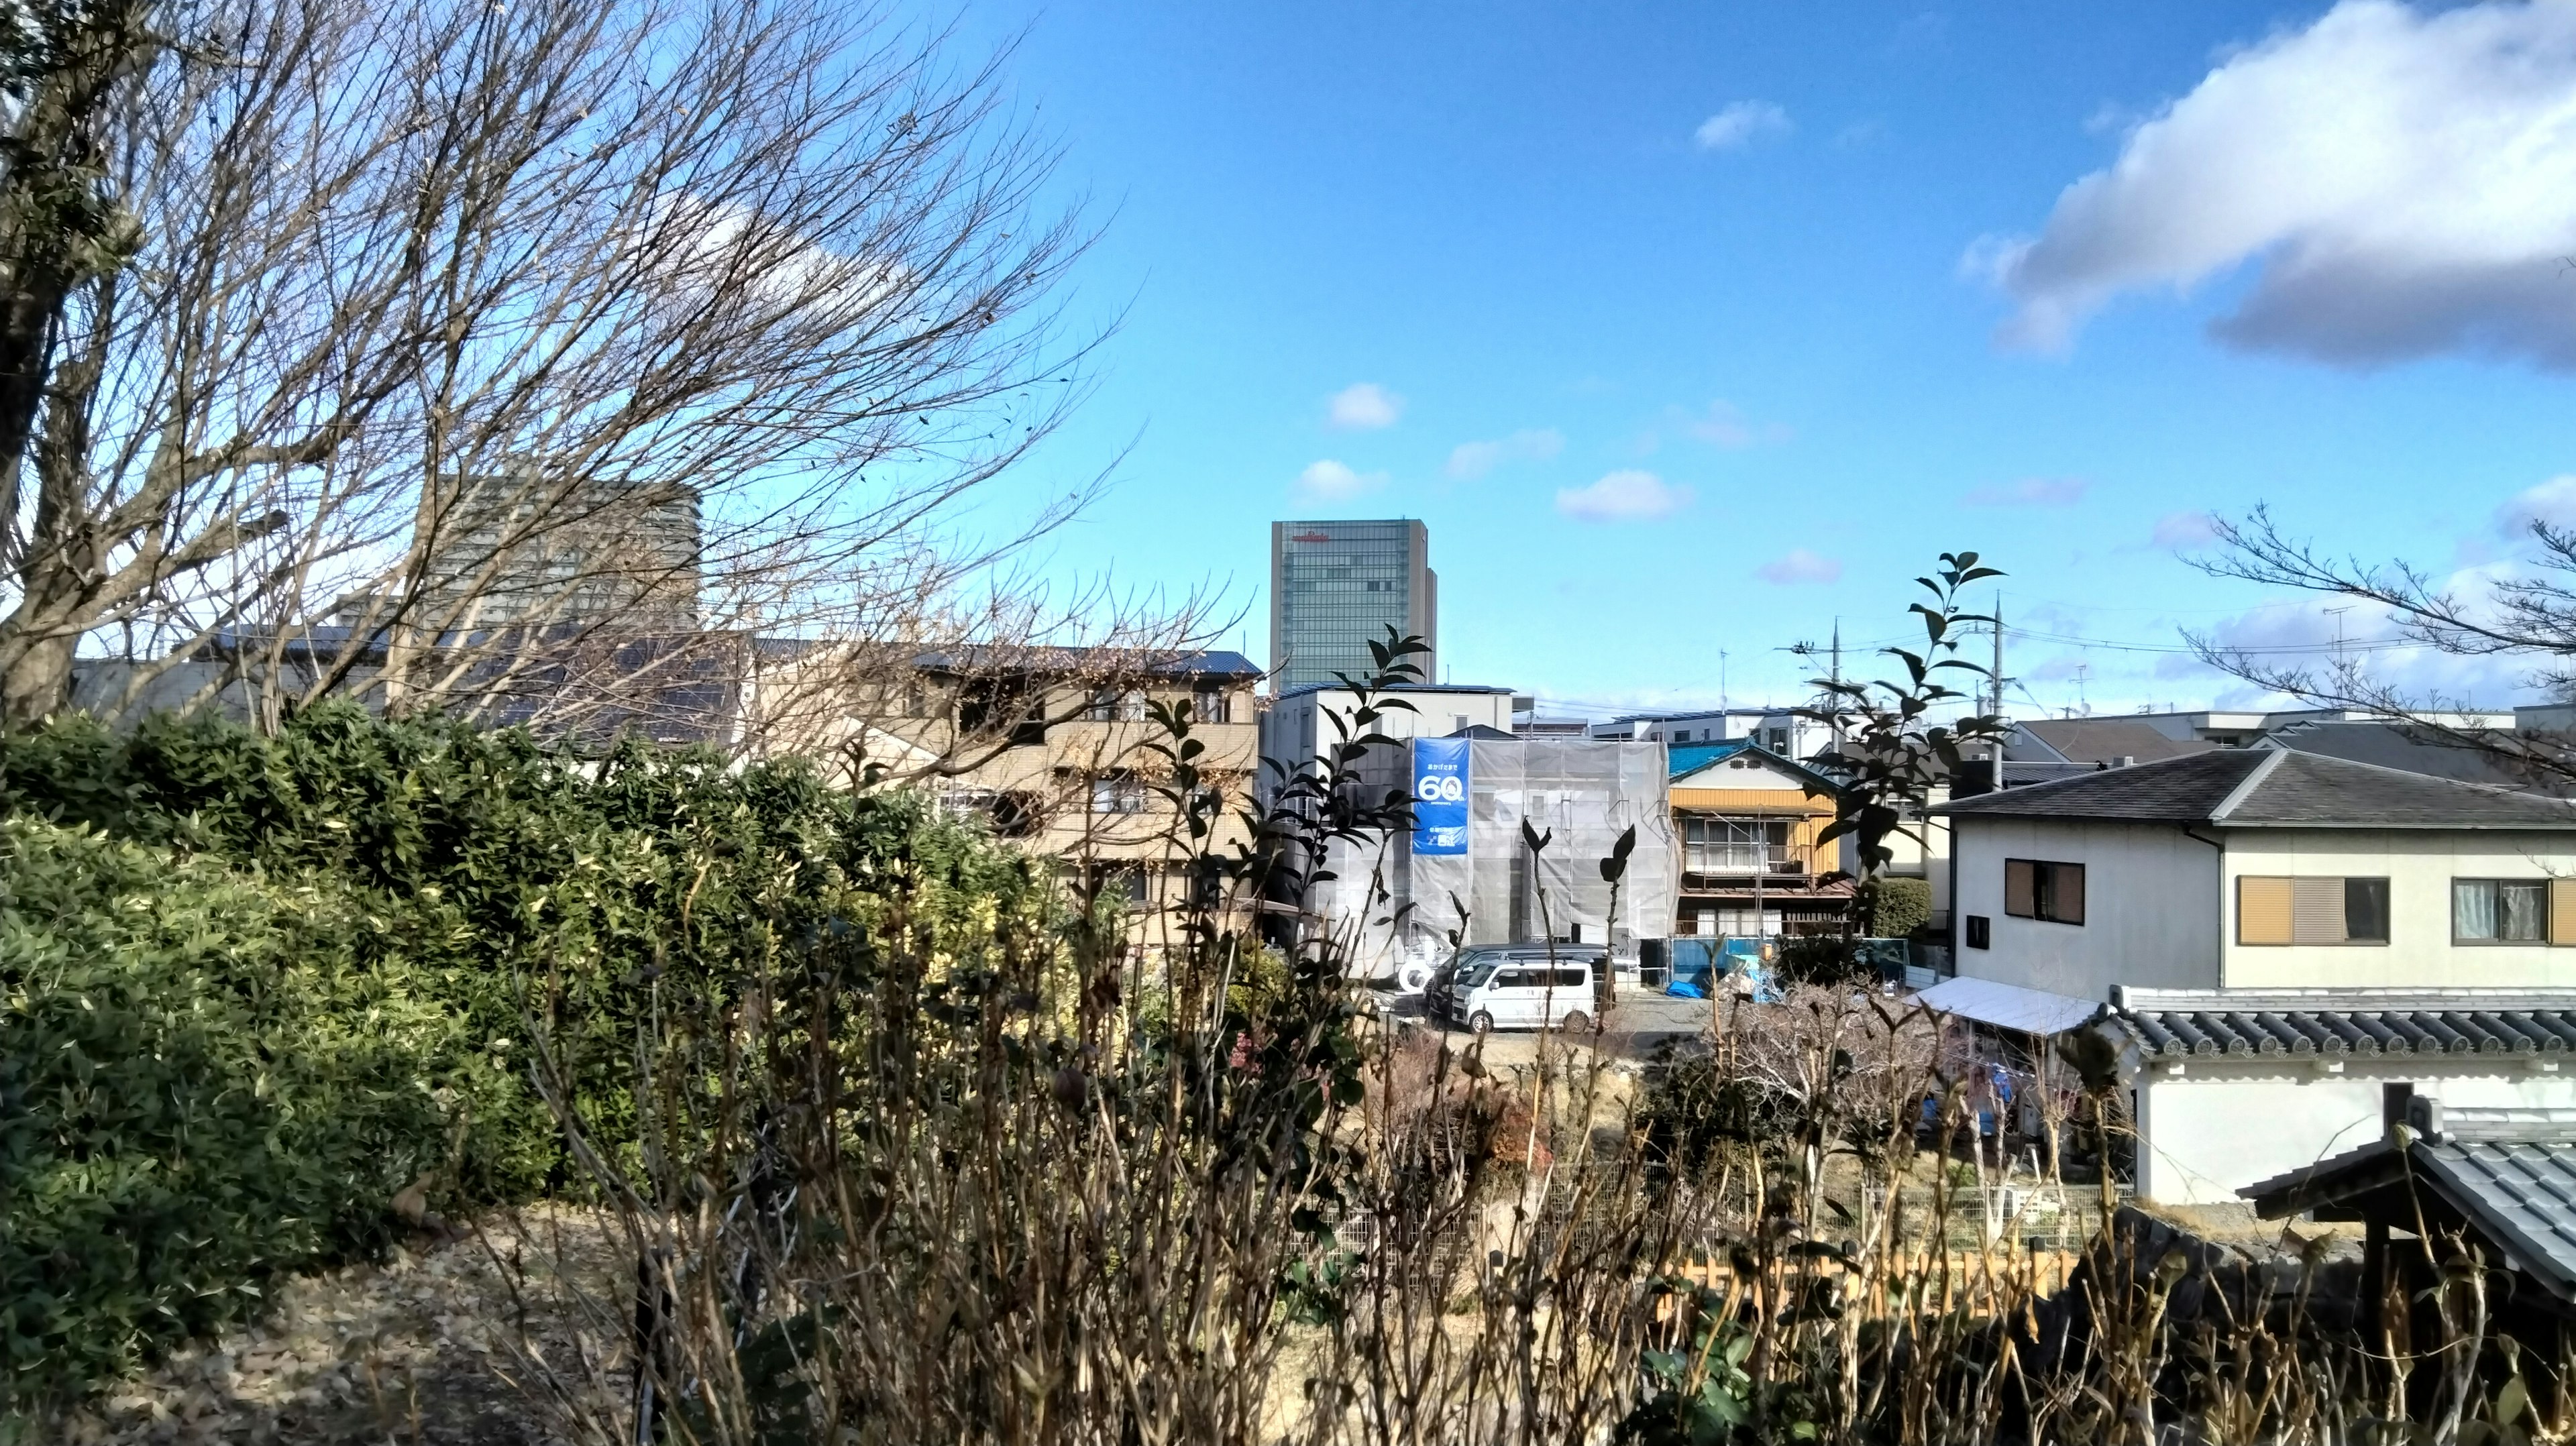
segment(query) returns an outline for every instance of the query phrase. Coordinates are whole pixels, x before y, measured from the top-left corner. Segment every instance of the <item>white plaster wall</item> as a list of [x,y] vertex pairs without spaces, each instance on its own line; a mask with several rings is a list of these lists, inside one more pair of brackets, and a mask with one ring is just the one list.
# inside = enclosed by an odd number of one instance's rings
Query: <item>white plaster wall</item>
[[[2190,837],[2178,826],[2063,820],[2009,819],[1963,815],[1951,819],[1957,860],[1954,967],[1957,973],[2085,999],[2106,1000],[2112,984],[2175,988],[2209,988],[2219,984],[2220,848]],[[2012,917],[2004,912],[2004,865],[2007,857],[2085,864],[2087,922],[2075,925]],[[1964,917],[1981,914],[1991,919],[1991,949],[1965,948]]]
[[[2227,831],[2223,983],[2228,987],[2490,986],[2511,987],[2576,985],[2576,948],[2495,944],[2452,944],[2450,890],[2454,878],[2528,878],[2576,875],[2576,837],[2565,834],[2412,830],[2286,830],[2245,828]],[[2248,946],[2236,944],[2236,877],[2245,875],[2382,876],[2390,878],[2390,942],[2383,946]]]
[[2381,1134],[2383,1085],[2402,1081],[2454,1108],[2576,1108],[2576,1077],[2489,1060],[2465,1067],[2403,1058],[2380,1064],[2351,1061],[2343,1073],[2328,1073],[2319,1065],[2281,1063],[2189,1061],[2179,1077],[2150,1062],[2137,1081],[2140,1140],[2137,1186],[2139,1194],[2170,1204],[2241,1203],[2237,1189],[2366,1144]]

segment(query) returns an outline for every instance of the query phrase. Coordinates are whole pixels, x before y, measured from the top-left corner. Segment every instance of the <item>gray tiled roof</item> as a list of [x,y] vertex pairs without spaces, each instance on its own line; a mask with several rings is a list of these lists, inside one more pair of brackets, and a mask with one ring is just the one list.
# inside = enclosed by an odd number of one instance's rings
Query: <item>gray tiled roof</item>
[[2150,1058],[2492,1054],[2554,1054],[2576,1049],[2576,990],[2511,990],[2455,989],[2412,991],[2343,990],[2225,991],[2137,990],[2118,989],[2106,1021],[2130,1035]]
[[1932,812],[1966,816],[2056,817],[2140,821],[2204,822],[2268,755],[2249,750],[2212,751],[2114,769],[2085,773],[2069,779],[2014,788],[1953,801]]
[[2307,722],[2276,730],[2256,745],[2381,765],[2416,773],[2558,797],[2576,796],[2576,781],[2538,760],[2563,756],[2554,741],[2500,730],[2464,732],[2437,731],[2392,721]]
[[2490,1121],[2476,1117],[2490,1112],[2458,1111],[2447,1121],[2441,1134],[2402,1145],[2385,1139],[2239,1190],[2268,1218],[2292,1212],[2311,1202],[2391,1186],[2417,1185],[2429,1189],[2510,1258],[2509,1262],[2563,1301],[2576,1299],[2576,1138],[2576,1126],[2559,1119],[2535,1127],[2514,1118],[2526,1112],[2497,1110]]
[[2189,823],[2230,826],[2576,829],[2576,804],[2529,794],[2292,750],[2224,749],[1960,799],[1933,811],[1952,815]]
[[2145,720],[2131,718],[2030,719],[2019,727],[2068,759],[2084,763],[2128,757],[2144,762],[2208,752],[2219,746],[2204,739],[2170,737]]

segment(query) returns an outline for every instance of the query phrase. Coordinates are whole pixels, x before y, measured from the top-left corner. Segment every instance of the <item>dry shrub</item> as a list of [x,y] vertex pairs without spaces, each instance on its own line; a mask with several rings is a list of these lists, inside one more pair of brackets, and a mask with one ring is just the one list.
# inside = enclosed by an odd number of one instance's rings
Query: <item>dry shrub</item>
[[[2483,1273],[2437,1241],[2425,1248],[2434,1290],[2401,1336],[2310,1308],[2322,1260],[2254,1268],[2105,1223],[2090,1239],[2068,1291],[1991,1205],[1987,1162],[1917,1158],[1921,1100],[1942,1100],[1944,1139],[1969,1103],[1928,1019],[1863,994],[1804,991],[1781,1006],[1728,1005],[1697,1062],[1675,1061],[1624,1104],[1594,1039],[1550,1041],[1509,1078],[1427,1034],[1364,1030],[1334,939],[1289,933],[1281,988],[1228,997],[1245,938],[1218,907],[1152,968],[1095,926],[1059,933],[998,917],[989,936],[930,951],[908,923],[901,870],[867,926],[802,942],[720,1007],[673,1000],[639,1044],[643,1101],[667,1101],[636,1160],[589,1158],[636,1255],[636,1293],[600,1305],[633,1325],[625,1352],[553,1379],[565,1434],[592,1442],[890,1443],[1441,1442],[2539,1441],[2568,1439],[2554,1340],[2504,1350]],[[1679,1152],[1654,1127],[1685,1067],[1715,1101],[1753,1102]],[[1270,868],[1331,827],[1294,814],[1259,818],[1270,848],[1227,864],[1232,886],[1273,898]]]

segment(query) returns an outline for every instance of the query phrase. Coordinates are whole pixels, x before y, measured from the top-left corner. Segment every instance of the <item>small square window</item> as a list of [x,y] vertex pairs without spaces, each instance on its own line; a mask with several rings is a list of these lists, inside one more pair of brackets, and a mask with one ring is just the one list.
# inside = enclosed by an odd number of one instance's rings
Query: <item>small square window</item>
[[1991,949],[1991,929],[1989,916],[1969,915],[1964,918],[1964,941],[1967,948],[1983,950]]

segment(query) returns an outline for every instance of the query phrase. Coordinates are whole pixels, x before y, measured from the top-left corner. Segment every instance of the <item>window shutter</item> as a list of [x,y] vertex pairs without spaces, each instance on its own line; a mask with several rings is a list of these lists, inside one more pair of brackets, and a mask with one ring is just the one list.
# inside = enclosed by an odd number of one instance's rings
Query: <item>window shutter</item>
[[2299,944],[2339,944],[2347,939],[2343,879],[2300,877],[2291,880],[2292,904],[2292,941]]
[[2060,863],[2052,865],[2051,895],[2052,917],[2055,921],[2081,926],[2085,921],[2085,865]]
[[2248,945],[2286,945],[2293,941],[2293,910],[2291,880],[2283,877],[2241,876],[2238,880],[2238,943]]
[[2576,878],[2554,878],[2549,881],[2548,916],[2548,942],[2553,945],[2576,945]]
[[2035,913],[2036,865],[2029,860],[2007,860],[2005,867],[2005,913],[2019,917],[2033,917]]

